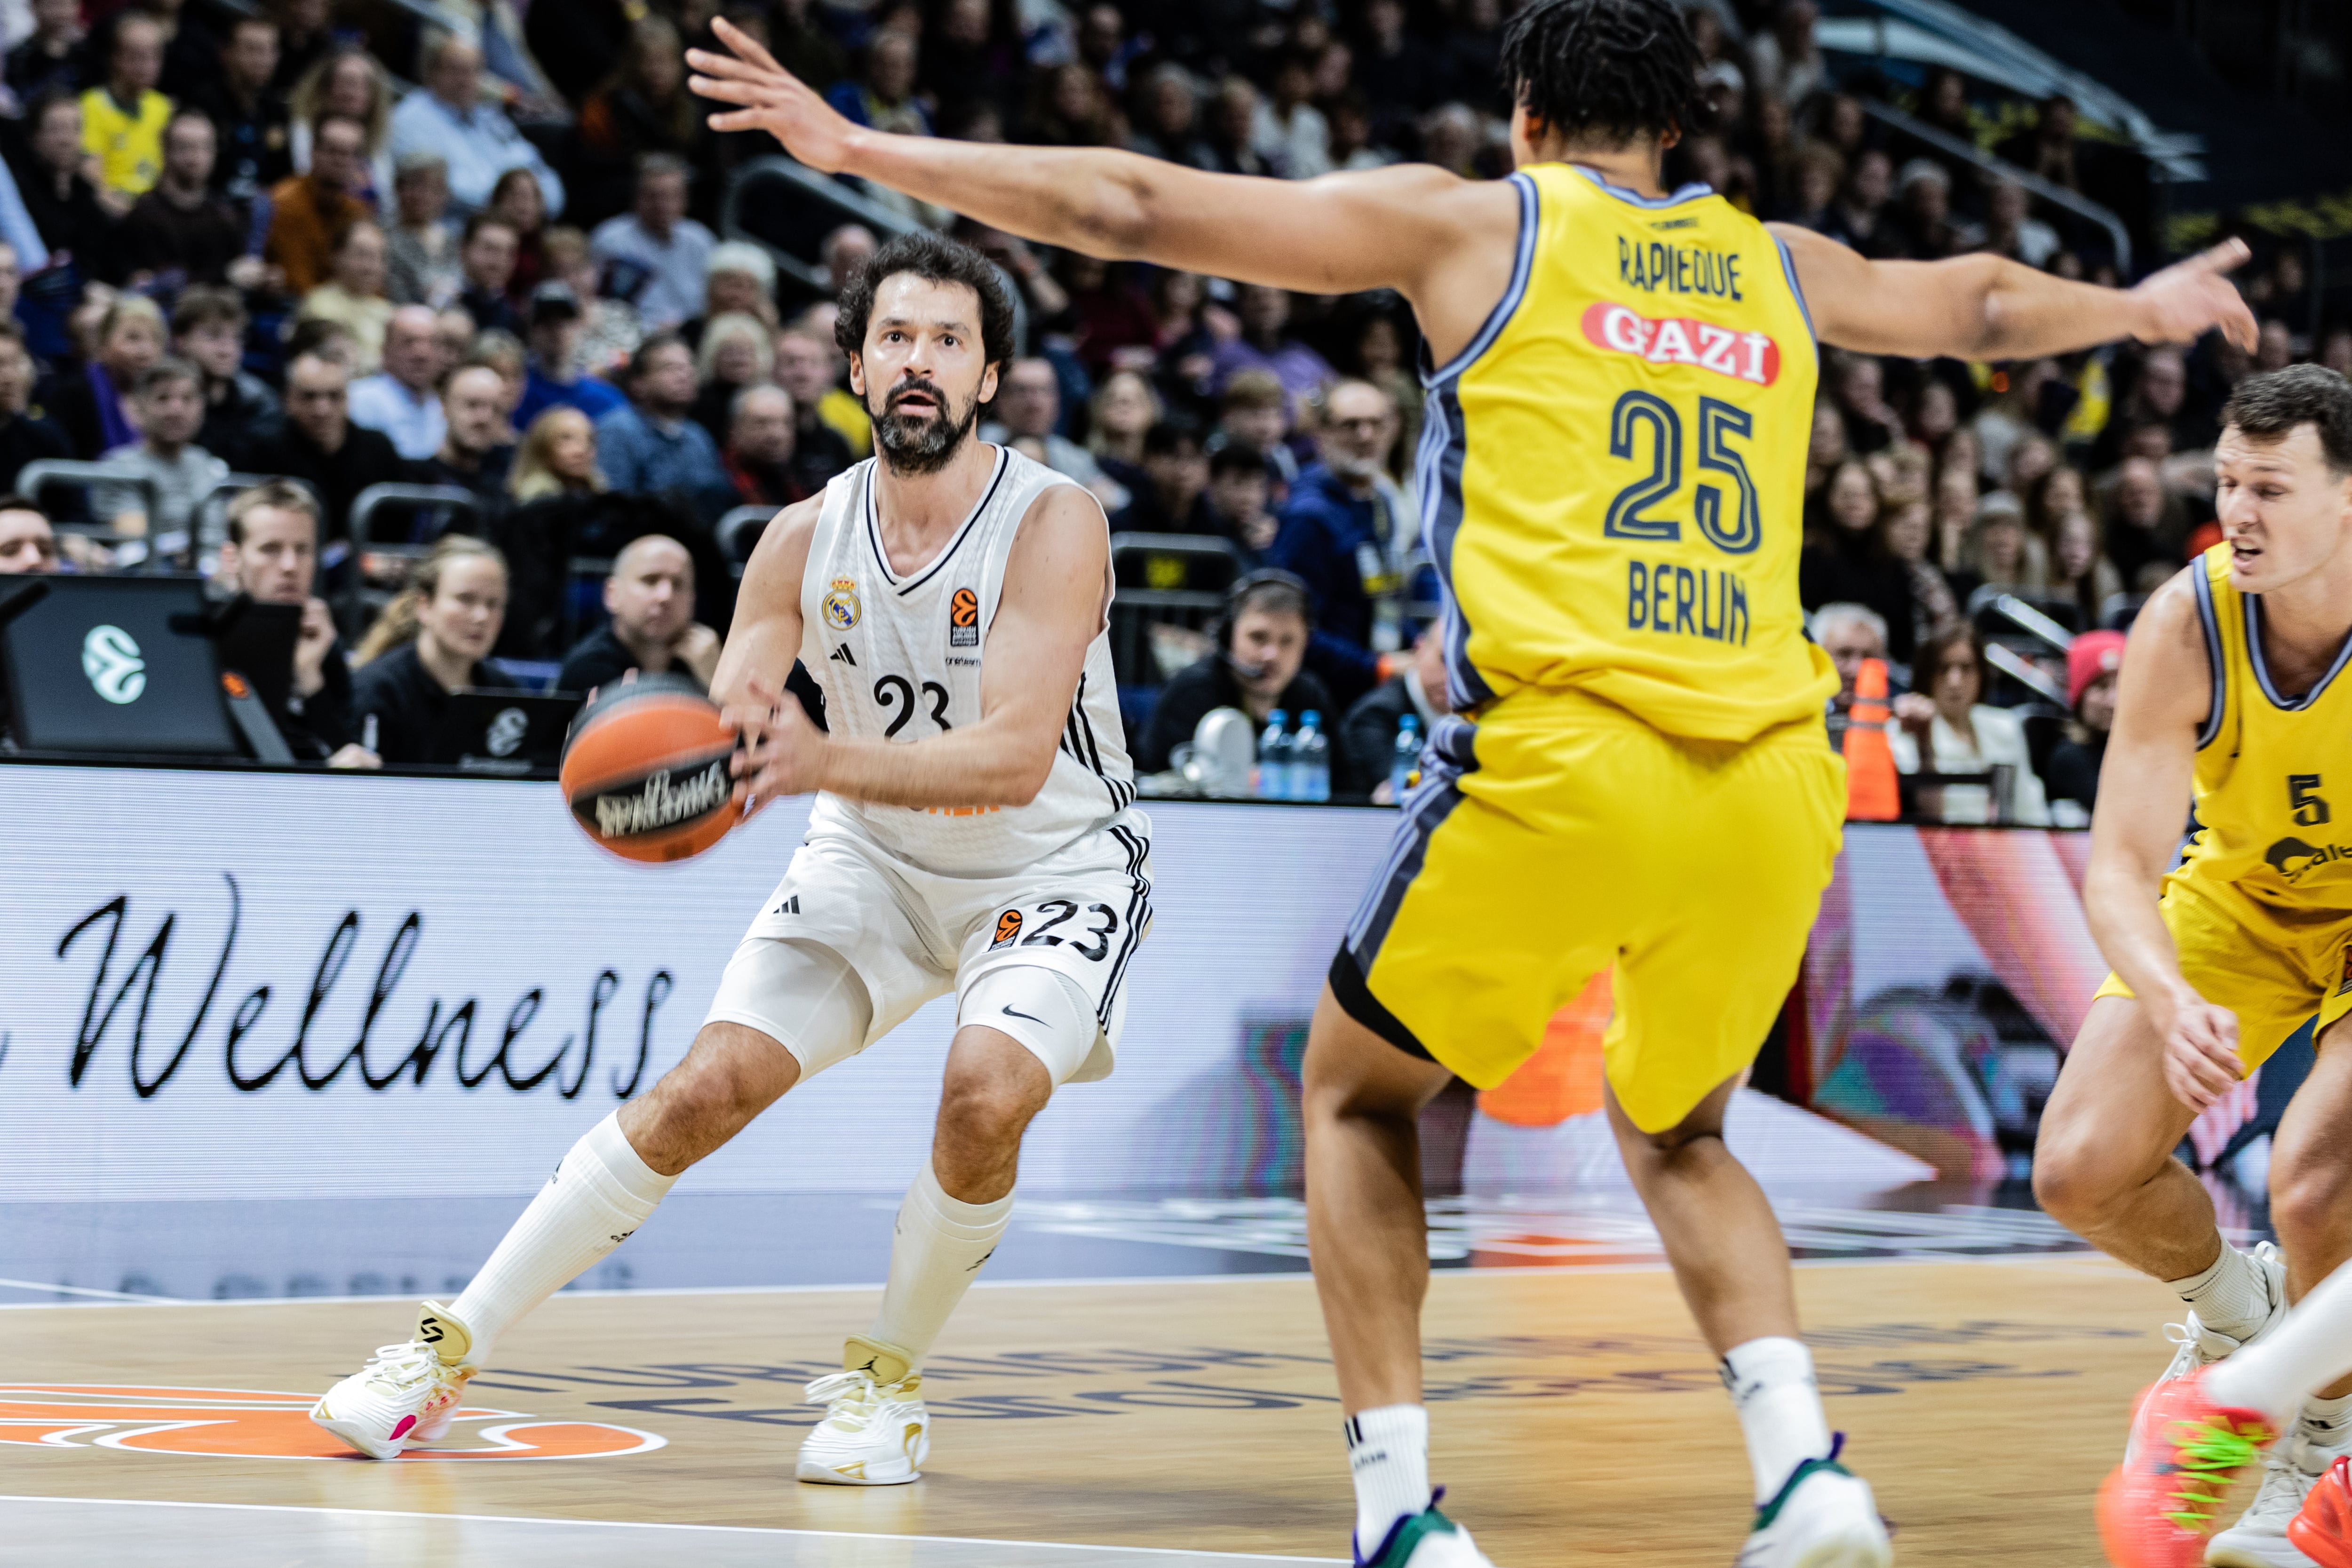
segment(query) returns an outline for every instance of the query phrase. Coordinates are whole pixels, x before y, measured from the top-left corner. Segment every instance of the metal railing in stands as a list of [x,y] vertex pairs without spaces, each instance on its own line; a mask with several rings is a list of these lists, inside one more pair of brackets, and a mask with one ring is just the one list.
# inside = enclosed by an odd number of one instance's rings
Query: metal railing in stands
[[2032,662],[1998,642],[1988,642],[1984,647],[1987,663],[2056,706],[2063,711],[2066,707],[2066,690]]
[[[769,255],[782,274],[819,296],[831,294],[830,283],[814,258],[815,247],[826,233],[847,223],[863,224],[885,239],[922,229],[924,226],[892,208],[874,201],[850,186],[780,153],[751,160],[730,174],[720,205],[719,228],[722,238],[753,243]],[[804,257],[745,226],[741,220],[749,190],[762,183],[781,183],[823,210],[824,222],[808,226],[810,256]],[[997,272],[1014,310],[1013,341],[1024,345],[1029,342],[1024,298],[1016,281],[1000,267]]]
[[2062,654],[2070,649],[2076,635],[2028,600],[2012,594],[2003,592],[1986,596],[1981,589],[1971,596],[1971,612],[1986,610],[2021,630],[2046,643]]
[[428,552],[431,546],[406,541],[377,541],[372,528],[378,514],[390,506],[410,509],[446,508],[461,512],[478,527],[485,512],[480,498],[457,487],[387,483],[367,487],[354,499],[349,514],[348,531],[355,560],[342,604],[347,631],[356,629],[369,602],[368,571],[370,555],[417,560]]
[[2018,184],[2033,195],[2104,229],[2114,246],[2118,275],[2127,279],[2133,276],[2131,238],[2121,218],[2110,209],[1981,150],[1971,142],[1927,124],[1897,109],[1872,99],[1858,100],[1865,114],[1937,150],[1968,163],[1999,181]]
[[160,489],[143,470],[123,464],[68,459],[38,459],[25,465],[16,476],[16,492],[37,501],[50,488],[71,486],[86,489],[97,485],[119,485],[136,489],[142,495],[148,527],[144,534],[126,534],[114,530],[110,521],[53,522],[53,528],[113,549],[131,546],[142,552],[136,563],[141,572],[151,573],[162,570],[163,542],[154,526],[160,505]]
[[740,578],[753,549],[779,509],[761,505],[746,505],[732,509],[721,516],[715,531],[721,551],[729,562],[733,574]]
[[1150,567],[1144,566],[1146,586],[1117,586],[1111,609],[1111,638],[1115,668],[1123,685],[1156,687],[1164,682],[1152,643],[1151,626],[1165,625],[1198,633],[1224,610],[1228,584],[1241,575],[1243,563],[1237,548],[1230,541],[1213,536],[1139,532],[1113,533],[1108,543],[1115,582],[1123,575],[1122,566],[1171,558],[1182,565],[1184,580],[1191,581],[1195,565],[1207,567],[1220,577],[1216,589],[1149,586]]

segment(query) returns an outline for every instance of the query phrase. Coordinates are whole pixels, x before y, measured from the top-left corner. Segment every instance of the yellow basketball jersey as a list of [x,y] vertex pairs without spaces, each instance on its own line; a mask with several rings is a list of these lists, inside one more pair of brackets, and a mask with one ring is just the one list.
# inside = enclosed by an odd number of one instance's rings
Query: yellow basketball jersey
[[2352,908],[2352,816],[2336,822],[2338,805],[2352,815],[2352,679],[2342,678],[2352,639],[2310,691],[2287,700],[2274,690],[2262,656],[2262,595],[2240,593],[2229,581],[2230,550],[2219,544],[2203,554],[2194,579],[2212,674],[2211,710],[2200,740],[2193,781],[2198,828],[2174,876],[2205,889],[2228,887],[2286,920],[2340,921]]
[[1787,254],[1763,226],[1697,184],[1661,199],[1642,198],[1568,164],[1544,164],[1515,174],[1522,220],[1510,288],[1471,345],[1431,374],[1419,470],[1427,544],[1448,589],[1445,630],[1454,704],[1465,708],[1523,689],[1581,689],[1613,702],[1670,735],[1742,742],[1776,725],[1820,715],[1838,683],[1827,658],[1805,638],[1798,587],[1802,487],[1817,374],[1815,342]]

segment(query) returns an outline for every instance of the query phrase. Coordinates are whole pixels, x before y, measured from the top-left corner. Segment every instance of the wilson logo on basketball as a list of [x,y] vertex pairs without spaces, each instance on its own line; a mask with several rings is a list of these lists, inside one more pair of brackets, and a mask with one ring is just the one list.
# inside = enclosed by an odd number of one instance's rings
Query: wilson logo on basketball
[[1009,944],[1020,932],[1023,923],[1023,917],[1018,910],[1009,910],[1001,915],[996,927],[992,947],[1000,947]]
[[950,646],[961,647],[977,647],[979,643],[979,602],[975,592],[968,587],[956,589],[951,597],[950,612]]
[[[0,1386],[0,1443],[61,1448],[98,1448],[190,1456],[359,1461],[358,1456],[307,1419],[317,1395],[270,1391],[121,1385],[48,1384]],[[468,1405],[457,1411],[457,1422],[491,1422],[468,1434],[451,1433],[446,1447],[410,1450],[399,1462],[440,1459],[567,1459],[611,1457],[648,1452],[666,1446],[666,1438],[636,1429],[593,1422],[535,1419],[523,1413]]]
[[1623,305],[1596,300],[1582,314],[1581,328],[1589,342],[1602,350],[1638,357],[1653,364],[1685,364],[1762,387],[1775,384],[1780,370],[1780,349],[1770,336],[1684,318],[1650,319]]

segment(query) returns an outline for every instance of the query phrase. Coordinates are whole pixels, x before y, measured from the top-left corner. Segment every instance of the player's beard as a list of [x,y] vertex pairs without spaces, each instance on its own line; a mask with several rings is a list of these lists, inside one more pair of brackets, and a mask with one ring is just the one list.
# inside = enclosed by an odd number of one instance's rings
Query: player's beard
[[[908,381],[892,386],[883,411],[872,416],[877,450],[894,473],[911,476],[940,472],[954,457],[975,425],[980,400],[976,393],[958,416],[944,389],[929,381]],[[922,391],[933,400],[937,411],[927,416],[911,416],[897,413],[897,405],[907,393]]]

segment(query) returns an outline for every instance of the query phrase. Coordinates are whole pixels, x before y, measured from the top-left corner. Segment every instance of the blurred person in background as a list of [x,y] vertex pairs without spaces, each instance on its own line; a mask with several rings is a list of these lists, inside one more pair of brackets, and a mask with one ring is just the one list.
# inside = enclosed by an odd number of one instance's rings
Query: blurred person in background
[[1889,728],[1888,738],[1897,770],[1904,773],[1981,773],[1999,764],[2015,769],[2009,820],[2021,826],[2048,826],[2051,818],[2042,782],[2032,768],[2021,720],[2015,712],[1981,701],[1990,681],[1981,636],[1971,626],[1958,626],[1936,634],[1921,649],[1914,668],[1914,686],[1930,699],[1931,712],[1906,706]]
[[683,544],[664,535],[645,535],[622,549],[603,585],[603,602],[610,619],[568,651],[558,679],[558,689],[583,693],[620,681],[629,671],[680,674],[707,690],[722,647],[716,631],[694,620],[695,585],[693,560]]
[[1337,374],[1317,352],[1291,332],[1292,301],[1287,290],[1259,284],[1241,284],[1235,289],[1236,305],[1243,331],[1237,338],[1219,345],[1212,355],[1217,384],[1223,388],[1240,372],[1257,369],[1274,375],[1288,395],[1294,418],[1298,403],[1337,379]]
[[425,763],[452,693],[464,689],[503,689],[511,683],[485,662],[502,627],[508,594],[508,573],[503,556],[491,546],[466,535],[449,535],[415,570],[410,585],[392,601],[362,640],[354,660],[354,730],[364,742],[371,720],[374,725],[374,752],[388,765]]
[[314,171],[318,130],[327,118],[337,115],[353,120],[362,130],[352,191],[373,209],[382,210],[390,200],[397,162],[391,145],[391,119],[394,91],[383,66],[362,47],[349,45],[329,51],[301,71],[289,92],[290,152],[293,169],[298,174]]
[[827,233],[819,244],[819,271],[829,293],[837,293],[846,279],[855,275],[871,258],[880,244],[871,230],[861,224],[851,223],[839,226]]
[[446,163],[436,153],[414,153],[402,159],[394,173],[395,219],[387,231],[387,283],[390,295],[398,304],[422,304],[436,310],[454,301],[463,288],[463,273],[457,258],[458,237],[449,220]]
[[2105,535],[2106,551],[2126,586],[2139,592],[2152,587],[2182,565],[2191,521],[2184,500],[2168,489],[2158,463],[2146,457],[2129,457],[2119,465],[2109,492]]
[[1297,479],[1300,466],[1286,439],[1292,426],[1292,405],[1281,383],[1270,372],[1251,370],[1234,374],[1220,394],[1217,426],[1210,444],[1213,450],[1231,442],[1256,449],[1272,467],[1275,476],[1285,489]]
[[290,93],[304,76],[333,49],[335,41],[331,24],[331,0],[273,0],[263,8],[278,22],[280,31],[280,61],[273,87],[282,94]]
[[1307,584],[1317,628],[1309,657],[1312,666],[1341,702],[1351,702],[1381,679],[1383,659],[1406,648],[1411,637],[1402,617],[1418,532],[1415,510],[1385,469],[1399,434],[1398,410],[1385,390],[1350,378],[1335,383],[1325,396],[1316,435],[1318,460],[1301,473],[1280,514],[1281,527],[1271,552],[1273,562]]
[[774,365],[777,380],[794,398],[798,443],[803,451],[837,457],[840,469],[860,459],[871,450],[870,422],[857,400],[838,384],[836,352],[828,338],[804,324],[795,323],[777,334]]
[[237,594],[257,603],[299,605],[304,613],[292,658],[292,678],[284,706],[271,706],[271,717],[299,761],[323,762],[333,767],[378,767],[382,759],[356,743],[352,721],[352,679],[349,660],[326,603],[313,593],[318,556],[319,519],[316,500],[299,486],[277,479],[240,492],[229,504],[216,577]]
[[1931,505],[1916,492],[1908,492],[1882,508],[1874,542],[1874,553],[1889,581],[1890,601],[1898,603],[1906,616],[1910,635],[1903,640],[1902,662],[1907,663],[1912,653],[1936,631],[1961,620],[1962,607],[1948,578],[1930,557],[1935,540]]
[[1143,438],[1141,466],[1146,482],[1134,489],[1134,499],[1128,512],[1114,524],[1120,531],[1174,533],[1215,531],[1203,511],[1210,477],[1210,462],[1199,432],[1189,425],[1164,419],[1153,425]]
[[2120,632],[2099,630],[2078,635],[2067,651],[2070,720],[2064,738],[2053,749],[2047,763],[2047,789],[2054,818],[2060,826],[2086,826],[2095,806],[2101,769],[2115,718],[2116,684],[2126,637]]
[[1347,756],[1352,789],[1341,790],[1335,776],[1334,793],[1369,793],[1377,803],[1392,804],[1395,798],[1390,779],[1399,730],[1407,715],[1416,719],[1420,734],[1425,741],[1438,718],[1449,712],[1442,623],[1433,621],[1423,628],[1403,668],[1356,702],[1345,714],[1337,749]]
[[644,338],[643,325],[631,304],[601,295],[601,267],[592,254],[585,233],[574,227],[559,226],[550,228],[543,242],[551,281],[562,281],[570,287],[582,313],[583,327],[579,341],[572,351],[571,366],[574,373],[601,377],[625,363]]
[[[206,413],[201,371],[185,360],[164,357],[141,374],[131,407],[140,439],[103,453],[107,463],[137,470],[154,486],[154,514],[146,514],[147,500],[139,490],[114,485],[92,486],[91,505],[94,514],[111,521],[119,532],[146,534],[158,551],[187,547],[165,542],[172,536],[188,534],[199,506],[231,472],[226,462],[194,444]],[[217,549],[220,540],[209,537],[194,541],[191,557],[200,561]]]
[[518,167],[508,170],[499,177],[485,212],[509,226],[516,236],[516,261],[507,289],[509,300],[519,304],[528,300],[533,289],[547,275],[543,240],[549,219],[544,193],[531,169]]
[[82,93],[83,150],[94,162],[100,189],[112,198],[117,214],[127,211],[131,202],[152,188],[163,171],[163,130],[172,112],[172,100],[155,89],[162,74],[165,42],[163,28],[154,18],[134,10],[120,13],[113,29],[103,81]]
[[278,393],[243,366],[245,337],[249,320],[241,297],[235,289],[198,286],[183,290],[174,305],[171,324],[173,353],[195,365],[202,374],[206,410],[197,444],[236,465],[249,443],[274,434],[283,416]]
[[153,302],[138,295],[120,295],[105,306],[97,324],[95,353],[79,372],[63,375],[47,395],[47,411],[66,433],[77,457],[94,459],[106,451],[136,442],[139,435],[126,407],[144,372],[164,355],[165,333],[162,314]]
[[730,313],[752,316],[772,336],[781,321],[774,299],[775,271],[773,260],[757,246],[742,241],[730,241],[714,246],[706,263],[701,310],[695,318],[682,325],[681,332],[698,349],[705,324]]
[[711,317],[704,329],[695,357],[698,391],[689,416],[722,445],[726,442],[736,396],[745,389],[772,381],[774,349],[772,329],[755,316],[739,311]]
[[445,410],[443,438],[436,451],[418,467],[420,482],[455,487],[471,492],[482,502],[484,517],[495,517],[503,508],[508,479],[518,447],[510,438],[505,384],[496,372],[485,366],[467,366],[449,375],[439,401]]
[[354,381],[348,389],[349,414],[352,423],[386,434],[402,458],[418,462],[439,451],[446,426],[436,385],[446,370],[435,314],[423,305],[396,307],[384,330],[379,371]]
[[349,365],[342,358],[321,351],[298,353],[287,369],[284,424],[271,436],[250,444],[241,461],[247,471],[299,479],[309,485],[323,502],[325,532],[330,539],[347,538],[350,506],[361,491],[374,484],[406,482],[413,472],[383,433],[352,425],[348,414]]
[[110,249],[117,220],[115,213],[100,198],[98,188],[84,174],[86,157],[82,146],[82,113],[79,99],[68,90],[36,99],[26,110],[23,151],[15,162],[15,178],[26,212],[47,247],[51,265],[75,267],[83,280],[110,280],[122,275]]
[[[1887,625],[1883,616],[1863,605],[1835,601],[1821,606],[1808,617],[1807,633],[1832,660],[1841,685],[1830,702],[1827,716],[1828,736],[1832,749],[1841,749],[1863,665],[1868,660],[1887,661]],[[1888,672],[1889,692],[1899,689],[1898,671],[1891,667]],[[1906,695],[1906,700],[1920,704],[1927,700]]]
[[1170,767],[1171,749],[1192,739],[1202,719],[1215,707],[1233,707],[1248,714],[1254,729],[1263,728],[1275,708],[1285,710],[1295,726],[1306,710],[1318,711],[1327,724],[1336,724],[1339,714],[1323,683],[1303,666],[1312,626],[1305,586],[1286,572],[1259,572],[1241,579],[1231,593],[1217,647],[1170,679],[1161,691],[1136,747],[1135,764],[1139,773],[1160,773]]
[[23,328],[12,319],[0,319],[0,491],[11,489],[25,465],[36,460],[68,458],[73,455],[68,436],[53,420],[31,413],[30,402],[37,378],[37,367],[25,342]]
[[494,329],[478,333],[460,363],[462,366],[488,368],[499,376],[503,389],[503,404],[508,418],[506,439],[519,439],[519,432],[513,422],[513,411],[519,406],[528,383],[529,355],[524,344],[511,333]]
[[1280,530],[1280,521],[1269,506],[1274,488],[1273,467],[1265,455],[1244,443],[1227,443],[1210,453],[1205,503],[1196,513],[1200,527],[1194,531],[1213,532],[1234,544],[1244,572],[1267,566]]
[[4,79],[20,104],[28,104],[52,92],[79,90],[87,68],[87,34],[81,24],[79,0],[33,0],[28,8],[34,25],[32,33],[7,51]]
[[2101,531],[2096,518],[2086,510],[2075,510],[2058,518],[2051,548],[2050,594],[2076,605],[2079,629],[2088,630],[2098,626],[2102,606],[2111,598],[2124,592],[2121,576],[2104,552]]
[[33,502],[16,495],[0,495],[0,575],[52,574],[59,570],[59,551],[56,534],[48,520]]
[[1107,510],[1119,510],[1127,499],[1115,484],[1107,480],[1090,451],[1058,433],[1061,411],[1060,383],[1052,363],[1043,358],[1015,358],[1006,369],[998,395],[989,407],[993,418],[981,426],[981,440],[1020,447],[1027,456],[1077,481],[1102,499]]
[[1103,472],[1129,496],[1130,504],[1148,489],[1150,480],[1143,466],[1147,433],[1164,417],[1164,409],[1147,375],[1137,370],[1115,370],[1098,383],[1090,405],[1088,449]]
[[632,402],[596,421],[597,447],[604,474],[614,489],[635,494],[673,493],[699,503],[717,492],[734,493],[709,433],[688,417],[698,392],[692,353],[676,333],[656,333],[646,340],[630,363],[626,389]]
[[642,156],[657,153],[689,159],[698,152],[705,135],[699,104],[685,88],[684,43],[675,24],[656,12],[634,23],[627,44],[611,73],[579,106],[577,132],[579,157],[574,217],[591,226],[625,209],[630,203],[632,173]]
[[2049,548],[2025,527],[2021,504],[2007,491],[1996,490],[1982,496],[1964,553],[1960,579],[1969,595],[1981,586],[1992,586],[2027,596],[2039,596],[2049,591]]
[[206,116],[218,135],[217,158],[211,174],[214,188],[231,202],[248,208],[253,200],[295,171],[288,103],[271,88],[280,56],[278,29],[274,22],[262,16],[235,16],[211,79],[199,82],[182,101],[180,112],[197,110]]
[[599,378],[579,373],[577,349],[586,324],[579,297],[569,283],[552,279],[541,284],[530,298],[529,321],[530,363],[523,393],[515,411],[516,422],[526,428],[550,407],[574,407],[594,420],[625,405],[626,399],[619,388]]
[[184,109],[173,115],[163,133],[163,168],[157,184],[133,205],[118,233],[132,283],[153,284],[168,297],[185,285],[233,282],[248,289],[261,284],[264,269],[257,258],[247,258],[248,224],[229,200],[216,194],[211,184],[215,166],[215,128],[202,112]]
[[471,316],[461,306],[452,303],[436,310],[436,333],[439,339],[445,363],[454,365],[464,362],[470,353],[480,331],[475,324]]
[[478,46],[457,35],[444,33],[428,37],[421,58],[425,90],[412,93],[399,104],[391,116],[391,151],[395,160],[411,152],[432,152],[445,158],[451,197],[462,212],[473,213],[488,206],[499,177],[511,168],[527,167],[537,178],[549,213],[561,214],[564,204],[563,184],[534,144],[526,140],[503,110],[481,100],[482,57]]
[[637,279],[634,286],[614,282],[614,291],[630,300],[649,333],[677,327],[701,310],[709,260],[718,242],[709,228],[688,216],[689,171],[684,162],[666,154],[650,154],[639,160],[632,211],[598,225],[591,233],[591,251],[611,277],[625,269]]
[[781,507],[817,494],[835,471],[825,459],[804,462],[798,452],[795,411],[789,394],[775,385],[755,384],[738,392],[733,398],[724,461],[743,504]]
[[484,212],[467,220],[458,252],[462,284],[456,304],[469,316],[478,331],[499,330],[520,336],[527,325],[508,297],[519,251],[519,237],[508,223]]
[[598,465],[597,433],[587,416],[574,408],[557,406],[541,413],[527,428],[507,480],[509,496],[519,504],[561,497],[582,498],[604,493],[609,487]]
[[352,225],[372,218],[373,207],[361,195],[366,176],[362,155],[365,130],[360,120],[332,113],[317,122],[310,169],[280,182],[269,190],[269,223],[263,253],[265,261],[279,269],[287,290],[299,299],[326,281],[331,274],[337,240]]
[[395,308],[385,292],[385,243],[383,230],[370,219],[351,223],[332,244],[331,277],[302,296],[298,319],[331,321],[348,329],[355,345],[354,373],[363,377],[373,375],[381,366],[385,334]]

